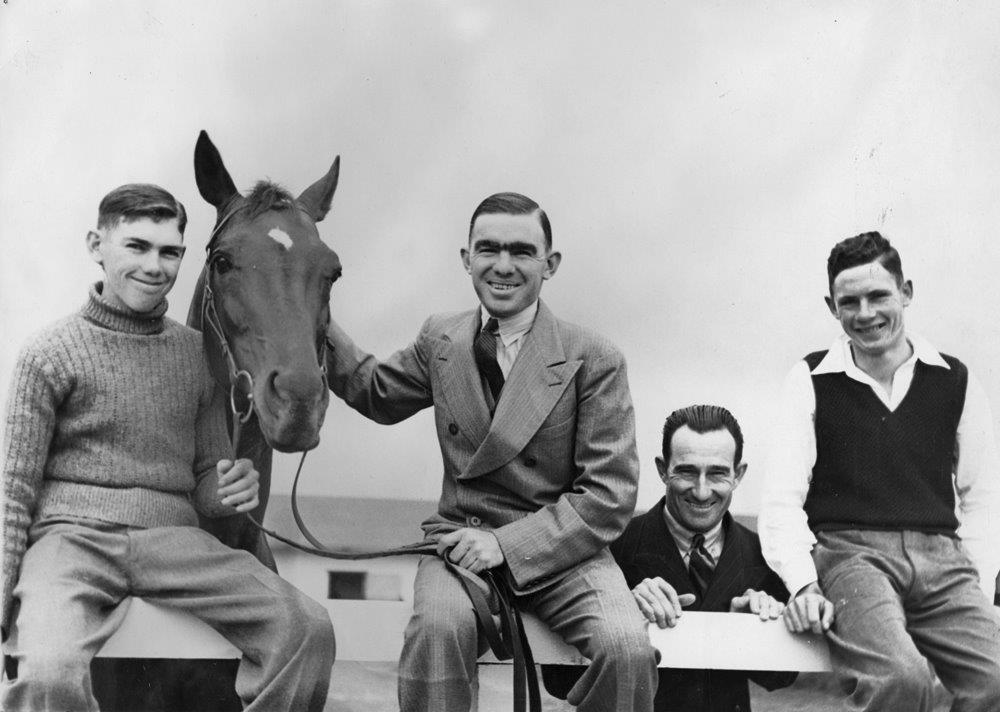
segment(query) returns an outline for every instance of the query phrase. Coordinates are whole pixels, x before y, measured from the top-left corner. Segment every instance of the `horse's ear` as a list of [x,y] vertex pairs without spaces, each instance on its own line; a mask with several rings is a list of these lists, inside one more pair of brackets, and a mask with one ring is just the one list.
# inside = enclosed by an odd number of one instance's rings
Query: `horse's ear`
[[315,222],[322,221],[330,209],[331,203],[338,184],[340,156],[338,155],[326,175],[308,188],[299,196],[298,201]]
[[222,160],[221,155],[204,130],[199,135],[195,149],[194,162],[196,181],[200,193],[205,200],[220,210],[238,192]]

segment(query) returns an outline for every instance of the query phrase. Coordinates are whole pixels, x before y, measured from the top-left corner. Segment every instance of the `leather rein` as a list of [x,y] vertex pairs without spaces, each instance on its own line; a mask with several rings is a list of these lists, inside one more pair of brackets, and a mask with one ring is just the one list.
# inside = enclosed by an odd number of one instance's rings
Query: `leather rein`
[[[534,659],[525,633],[520,613],[515,604],[513,591],[500,569],[487,570],[477,575],[451,562],[445,551],[440,557],[451,572],[458,577],[472,603],[479,630],[487,640],[496,659],[513,661],[514,712],[541,712],[541,701]],[[243,427],[250,419],[255,409],[252,376],[247,370],[239,368],[220,318],[211,284],[216,255],[215,242],[222,228],[244,205],[237,205],[228,211],[216,224],[209,238],[201,307],[202,326],[212,329],[226,362],[230,384],[229,403],[232,419],[231,440],[234,458],[237,454]],[[435,542],[425,540],[386,549],[362,551],[327,546],[317,539],[307,527],[300,513],[297,500],[297,487],[307,453],[303,451],[294,476],[290,499],[293,517],[301,533],[310,544],[305,545],[267,528],[250,513],[245,514],[250,522],[262,533],[295,549],[317,556],[339,560],[363,560],[404,555],[439,555]],[[327,339],[322,338],[317,354],[325,388],[327,384],[326,365]]]

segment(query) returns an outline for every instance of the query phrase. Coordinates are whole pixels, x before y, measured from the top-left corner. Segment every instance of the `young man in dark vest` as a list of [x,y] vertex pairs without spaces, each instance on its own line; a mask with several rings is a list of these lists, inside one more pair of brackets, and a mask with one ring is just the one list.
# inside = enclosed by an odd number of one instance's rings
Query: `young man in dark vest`
[[928,662],[955,699],[952,710],[1000,710],[1000,623],[991,603],[1000,562],[998,540],[1000,477],[991,413],[982,387],[959,359],[938,353],[928,342],[904,330],[904,311],[913,297],[912,283],[904,278],[898,253],[878,232],[870,232],[842,241],[833,248],[828,261],[828,307],[845,332],[827,351],[813,353],[794,366],[785,382],[762,508],[760,530],[765,557],[793,594],[784,616],[791,631],[827,631],[834,666],[850,710],[932,710],[933,694]]

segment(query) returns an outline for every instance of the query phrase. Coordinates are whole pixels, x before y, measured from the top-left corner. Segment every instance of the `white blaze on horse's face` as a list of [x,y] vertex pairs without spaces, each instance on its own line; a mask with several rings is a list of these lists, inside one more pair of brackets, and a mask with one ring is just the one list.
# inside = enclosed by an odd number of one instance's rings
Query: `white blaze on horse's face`
[[268,232],[268,236],[277,242],[287,250],[291,249],[293,245],[293,240],[286,232],[278,227],[274,227]]

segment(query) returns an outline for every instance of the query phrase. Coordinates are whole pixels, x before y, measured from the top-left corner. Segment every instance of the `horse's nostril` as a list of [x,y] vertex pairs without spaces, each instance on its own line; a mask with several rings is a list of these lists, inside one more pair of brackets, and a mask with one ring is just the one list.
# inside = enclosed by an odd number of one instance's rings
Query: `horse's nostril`
[[269,390],[282,402],[312,402],[324,396],[325,388],[321,370],[317,367],[307,370],[273,370],[268,379]]

